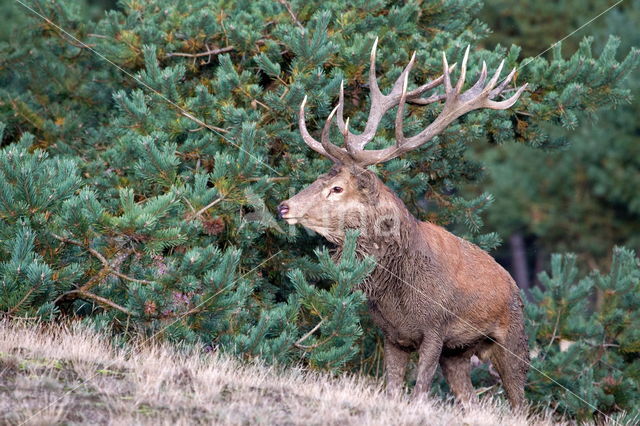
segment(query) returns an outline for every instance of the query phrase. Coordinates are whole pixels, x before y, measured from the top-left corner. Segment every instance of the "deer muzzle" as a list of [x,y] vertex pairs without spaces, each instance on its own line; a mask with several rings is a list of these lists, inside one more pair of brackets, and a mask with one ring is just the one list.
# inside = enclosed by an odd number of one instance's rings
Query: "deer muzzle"
[[289,208],[288,204],[285,203],[287,202],[282,202],[278,207],[277,209],[278,215],[281,219],[284,219],[286,214],[289,212]]

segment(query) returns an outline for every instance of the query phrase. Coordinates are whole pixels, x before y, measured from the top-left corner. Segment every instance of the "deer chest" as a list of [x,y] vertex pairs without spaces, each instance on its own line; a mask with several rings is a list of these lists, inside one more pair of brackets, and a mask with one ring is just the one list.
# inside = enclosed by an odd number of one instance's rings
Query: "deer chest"
[[381,329],[386,339],[398,346],[404,349],[413,351],[418,348],[422,340],[422,332],[415,324],[415,320],[411,319],[410,314],[396,305],[394,309],[383,301],[368,299],[368,306],[373,322]]

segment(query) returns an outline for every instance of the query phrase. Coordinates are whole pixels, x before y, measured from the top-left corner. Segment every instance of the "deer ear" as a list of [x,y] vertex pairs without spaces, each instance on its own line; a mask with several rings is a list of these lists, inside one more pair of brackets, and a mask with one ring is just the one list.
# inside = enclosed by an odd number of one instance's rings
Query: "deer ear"
[[356,169],[352,171],[352,173],[356,179],[357,188],[369,201],[375,204],[377,202],[379,193],[378,180],[374,173],[368,170],[364,169]]

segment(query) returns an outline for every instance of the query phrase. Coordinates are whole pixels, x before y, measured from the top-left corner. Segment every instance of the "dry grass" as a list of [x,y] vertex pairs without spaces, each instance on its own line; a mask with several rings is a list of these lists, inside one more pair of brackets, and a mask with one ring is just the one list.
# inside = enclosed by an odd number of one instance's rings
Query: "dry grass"
[[256,365],[246,365],[218,355],[180,354],[166,346],[147,348],[128,354],[121,350],[114,350],[105,338],[83,329],[37,329],[0,321],[0,424],[189,424],[327,424],[408,425],[419,424],[442,425],[502,425],[553,424],[548,415],[535,417],[515,416],[504,406],[490,402],[464,410],[459,406],[426,399],[412,402],[405,397],[392,398],[384,394],[377,383],[365,378],[346,376],[338,379],[297,369],[280,370]]

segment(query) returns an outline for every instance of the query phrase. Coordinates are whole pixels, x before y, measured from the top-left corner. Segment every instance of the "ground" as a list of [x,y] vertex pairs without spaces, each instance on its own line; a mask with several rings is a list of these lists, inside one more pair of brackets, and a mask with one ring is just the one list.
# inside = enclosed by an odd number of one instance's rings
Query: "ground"
[[392,398],[386,395],[377,381],[356,376],[343,376],[336,378],[306,371],[302,368],[280,368],[239,362],[214,353],[181,352],[168,346],[147,345],[133,349],[115,349],[105,337],[80,327],[64,327],[28,326],[0,320],[0,425],[95,424],[324,424],[409,425],[418,424],[441,425],[501,425],[552,424],[550,414],[533,416],[513,415],[506,406],[491,401],[466,409],[452,403],[426,399],[411,402],[406,396]]

